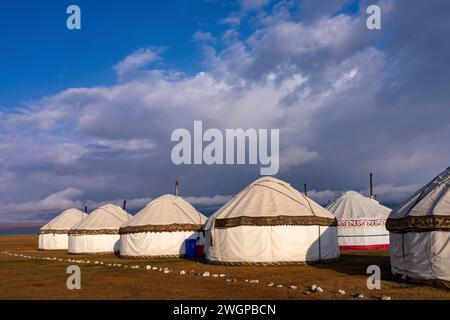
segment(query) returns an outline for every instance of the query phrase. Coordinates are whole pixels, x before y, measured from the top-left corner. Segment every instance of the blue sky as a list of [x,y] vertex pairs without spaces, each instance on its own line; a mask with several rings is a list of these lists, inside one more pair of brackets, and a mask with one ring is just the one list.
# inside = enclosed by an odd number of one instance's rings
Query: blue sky
[[64,1],[26,1],[20,0],[0,3],[0,22],[1,52],[0,104],[7,107],[13,107],[23,102],[56,92],[68,87],[110,84],[114,79],[114,73],[111,67],[129,53],[140,47],[155,46],[165,47],[164,56],[171,68],[178,69],[188,73],[197,72],[200,67],[199,53],[191,37],[198,29],[222,30],[226,27],[216,23],[230,11],[237,8],[237,4],[215,1],[100,1],[76,1],[82,11],[82,30],[72,32],[66,28],[66,6],[76,2]]
[[[274,128],[280,130],[280,170],[277,176],[300,189],[307,182],[311,197],[321,203],[332,200],[344,190],[355,190],[366,194],[369,171],[375,175],[375,190],[383,204],[396,205],[449,165],[450,73],[450,43],[448,39],[450,3],[437,0],[414,2],[403,0],[341,0],[317,1],[313,0],[159,1],[23,1],[0,2],[0,223],[35,221],[69,207],[93,207],[106,202],[120,203],[127,198],[130,210],[137,210],[159,195],[173,192],[173,181],[181,180],[182,193],[194,205],[210,208],[220,205],[259,176],[259,166],[175,166],[170,160],[171,132],[178,128],[192,128],[194,120],[202,120],[207,128]],[[66,27],[66,9],[69,4],[79,4],[82,15],[82,30],[69,31]],[[382,30],[367,30],[365,8],[371,4],[378,4],[382,12]]]

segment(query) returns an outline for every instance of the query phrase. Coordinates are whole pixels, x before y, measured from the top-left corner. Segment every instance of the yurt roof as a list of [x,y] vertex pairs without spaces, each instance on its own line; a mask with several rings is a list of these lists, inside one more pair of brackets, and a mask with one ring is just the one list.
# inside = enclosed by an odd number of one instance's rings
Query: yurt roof
[[420,189],[400,205],[392,211],[388,218],[386,226],[389,231],[397,232],[416,231],[450,230],[450,168],[447,168],[429,183]]
[[335,225],[336,221],[335,217],[327,210],[294,188],[288,183],[272,177],[262,177],[249,185],[234,197],[209,218],[206,224],[206,229],[210,229],[214,225],[215,228],[226,228],[244,225],[254,225],[258,226],[267,225]]
[[326,208],[335,215],[338,220],[368,219],[385,219],[389,216],[390,209],[380,204],[376,200],[366,197],[355,191],[346,191]]
[[40,229],[40,233],[49,233],[47,232],[56,233],[61,232],[66,233],[77,224],[87,217],[88,215],[80,210],[74,208],[70,208],[62,212],[45,225]]
[[112,204],[106,204],[101,206],[96,209],[85,219],[71,230],[69,234],[117,234],[121,225],[133,217],[130,215],[119,206]]
[[131,219],[121,227],[120,232],[121,233],[154,232],[192,231],[196,231],[201,229],[206,221],[206,217],[196,210],[192,205],[182,198],[174,195],[166,194],[155,199],[148,204]]

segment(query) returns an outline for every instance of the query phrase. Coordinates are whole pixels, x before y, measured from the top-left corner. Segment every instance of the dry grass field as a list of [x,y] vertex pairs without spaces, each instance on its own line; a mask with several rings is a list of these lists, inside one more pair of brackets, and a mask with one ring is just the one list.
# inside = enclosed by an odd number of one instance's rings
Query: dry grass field
[[[321,265],[287,266],[228,266],[210,265],[203,262],[177,258],[137,260],[124,260],[112,255],[89,255],[79,256],[69,255],[65,252],[37,251],[37,235],[15,235],[13,236],[0,236],[0,251],[36,257],[31,259],[0,253],[0,299],[226,299],[357,299],[354,295],[358,293],[364,293],[364,299],[379,299],[383,294],[395,300],[404,299],[450,299],[450,291],[421,285],[401,283],[391,280],[388,251],[361,252],[355,251],[342,253],[340,261]],[[68,290],[66,286],[66,267],[74,262],[37,259],[41,257],[54,257],[60,259],[80,259],[91,263],[78,264],[81,269],[81,290]],[[379,265],[382,271],[382,290],[369,290],[366,286],[366,267],[373,264]],[[307,288],[313,284],[320,286],[324,292],[307,294]],[[168,274],[157,270],[145,270],[147,265],[171,269]],[[211,276],[206,278],[198,274],[209,271]],[[213,274],[225,274],[226,278],[212,277]],[[339,289],[345,290],[346,294],[342,295],[338,293]],[[123,266],[110,266],[106,264],[120,264]],[[139,270],[130,268],[139,264]],[[187,271],[185,275],[180,275],[181,270]],[[271,282],[275,283],[273,287],[266,286]],[[293,284],[299,289],[289,289]],[[94,264],[95,260],[104,264]],[[249,280],[259,280],[258,284]],[[227,278],[235,280],[226,282]],[[279,283],[284,286],[278,288]]]

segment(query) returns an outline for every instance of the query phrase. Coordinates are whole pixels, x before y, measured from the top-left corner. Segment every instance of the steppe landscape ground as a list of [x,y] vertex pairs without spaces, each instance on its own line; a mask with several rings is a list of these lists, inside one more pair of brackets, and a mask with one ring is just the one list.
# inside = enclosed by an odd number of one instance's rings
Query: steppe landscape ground
[[[37,251],[37,235],[5,235],[0,237],[0,299],[198,299],[342,299],[358,299],[355,295],[362,292],[364,299],[380,299],[384,294],[394,300],[405,299],[450,299],[450,291],[428,286],[394,281],[390,272],[388,250],[368,251],[342,251],[339,261],[324,264],[273,266],[233,266],[211,265],[201,261],[178,258],[134,260],[125,260],[113,255],[70,255],[65,251]],[[69,290],[66,285],[67,278],[66,267],[75,263],[81,267],[81,290]],[[381,290],[369,290],[366,285],[367,276],[366,269],[370,265],[378,265],[381,269],[382,277]],[[314,284],[323,288],[323,293],[309,293],[308,288]],[[78,263],[66,261],[66,259],[88,261],[91,263]],[[159,268],[156,270],[146,270],[148,265]],[[209,277],[201,276],[206,270],[210,273]],[[159,269],[167,268],[171,272],[165,273]],[[337,290],[345,290],[344,296]],[[180,271],[186,271],[185,275],[180,275]],[[23,255],[34,258],[24,258],[19,255]],[[298,289],[290,289],[294,285]],[[217,277],[221,274],[226,277]],[[57,258],[52,260],[44,258]]]

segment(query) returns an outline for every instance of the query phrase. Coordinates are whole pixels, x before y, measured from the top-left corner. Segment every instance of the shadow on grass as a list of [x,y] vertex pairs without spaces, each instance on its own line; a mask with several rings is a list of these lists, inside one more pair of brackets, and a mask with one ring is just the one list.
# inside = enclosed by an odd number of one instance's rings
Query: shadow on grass
[[340,273],[353,276],[357,275],[362,276],[370,276],[366,273],[368,266],[375,265],[380,267],[382,280],[392,280],[392,276],[391,274],[389,256],[379,255],[370,255],[366,253],[358,253],[353,252],[351,253],[341,252],[340,258],[336,261],[324,263],[311,264],[310,266],[320,269],[330,269]]

